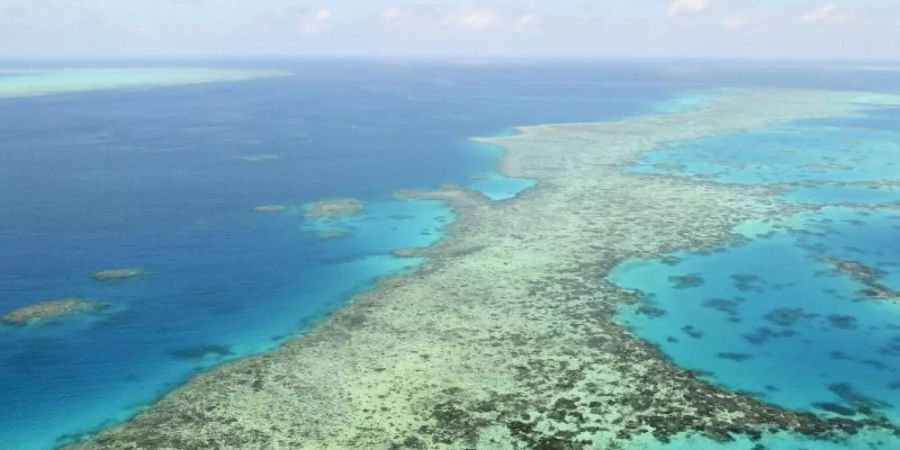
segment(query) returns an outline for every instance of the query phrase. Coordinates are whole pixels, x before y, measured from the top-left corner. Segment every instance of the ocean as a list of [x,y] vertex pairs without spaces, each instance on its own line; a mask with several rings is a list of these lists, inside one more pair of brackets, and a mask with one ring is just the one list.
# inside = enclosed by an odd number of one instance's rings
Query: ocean
[[[176,64],[289,71],[285,77],[147,89],[103,90],[0,100],[0,310],[6,311],[41,300],[69,297],[95,299],[111,305],[101,313],[39,326],[0,326],[0,391],[6,406],[0,410],[0,448],[46,449],[132,416],[197,373],[224,362],[270,350],[303,331],[384,277],[413,268],[420,260],[395,256],[392,251],[437,243],[455,216],[442,202],[402,200],[392,194],[399,189],[432,189],[447,183],[465,185],[501,202],[535,183],[499,176],[494,167],[503,150],[469,141],[473,137],[510,133],[516,125],[601,121],[694,108],[714,100],[719,88],[749,86],[805,87],[896,92],[897,73],[826,65],[718,64],[699,61],[270,61],[180,61]],[[900,378],[896,357],[900,307],[858,298],[859,284],[822,260],[830,256],[861,261],[886,273],[881,282],[898,290],[898,212],[859,210],[859,206],[899,201],[898,187],[834,184],[897,179],[899,113],[889,111],[862,118],[794,124],[779,129],[705,139],[650,154],[630,170],[701,178],[728,183],[807,183],[786,188],[786,201],[835,203],[772,232],[763,224],[749,224],[740,244],[704,254],[680,253],[678,264],[630,260],[609,276],[621,286],[642,291],[664,314],[654,318],[624,309],[620,317],[637,335],[658,345],[677,365],[704,371],[709,380],[783,406],[834,415],[857,415],[865,404],[896,420],[900,407],[890,396]],[[359,198],[366,206],[357,217],[320,221],[304,219],[304,204],[343,197]],[[133,279],[101,282],[90,277],[99,270],[140,267],[145,273]],[[766,264],[774,257],[794,268],[789,273]],[[285,205],[284,211],[258,212],[254,206]],[[685,287],[677,282],[694,273],[701,283]],[[90,67],[134,65],[134,61],[105,62]],[[60,64],[26,62],[51,70]],[[174,62],[141,62],[162,67]]]

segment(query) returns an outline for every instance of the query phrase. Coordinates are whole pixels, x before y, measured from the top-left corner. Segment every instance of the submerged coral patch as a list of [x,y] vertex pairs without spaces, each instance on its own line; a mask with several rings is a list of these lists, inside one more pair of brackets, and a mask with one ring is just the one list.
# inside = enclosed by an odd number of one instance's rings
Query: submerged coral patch
[[173,358],[186,360],[197,359],[202,359],[208,357],[214,357],[218,358],[225,357],[232,355],[233,353],[230,347],[224,345],[214,344],[204,344],[185,348],[170,351],[169,353]]
[[717,354],[718,358],[731,360],[733,361],[740,362],[749,360],[753,358],[753,355],[745,353],[733,352],[721,352]]
[[814,318],[817,315],[806,312],[803,308],[777,308],[767,313],[765,317],[766,320],[776,325],[784,327],[790,327],[802,320]]
[[690,274],[686,275],[669,276],[669,280],[675,288],[680,289],[692,288],[697,287],[703,285],[704,281],[703,278],[696,274]]
[[325,200],[312,203],[307,206],[305,217],[312,219],[332,218],[352,215],[361,211],[364,207],[363,202],[357,199],[351,198],[340,198],[342,199]]
[[130,279],[144,274],[144,270],[140,268],[128,268],[124,269],[119,269],[107,270],[96,272],[91,276],[98,281],[110,281]]
[[79,314],[94,312],[103,309],[108,305],[97,301],[74,298],[65,298],[63,299],[51,300],[43,301],[21,307],[5,314],[2,318],[3,322],[15,325],[25,325],[49,322],[59,320]]
[[848,315],[834,314],[830,314],[827,318],[830,323],[832,327],[840,329],[850,330],[858,328],[858,321],[855,317]]
[[265,205],[254,206],[253,210],[257,212],[268,213],[275,213],[284,211],[288,208],[284,205],[270,204]]

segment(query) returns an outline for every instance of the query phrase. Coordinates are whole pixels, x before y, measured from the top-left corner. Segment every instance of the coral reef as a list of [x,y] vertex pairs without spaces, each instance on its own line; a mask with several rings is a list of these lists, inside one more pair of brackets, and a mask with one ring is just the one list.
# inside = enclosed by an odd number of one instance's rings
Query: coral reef
[[833,265],[837,270],[857,280],[866,287],[859,292],[863,297],[880,300],[885,300],[900,303],[900,292],[882,284],[878,281],[886,274],[882,271],[868,266],[860,262],[836,257],[827,257],[826,262]]
[[[701,110],[631,118],[616,122],[524,127],[519,134],[479,140],[505,148],[500,168],[503,175],[538,180],[539,186],[505,202],[494,202],[458,186],[445,186],[434,192],[404,191],[399,197],[444,200],[454,208],[457,217],[444,240],[420,253],[429,260],[414,271],[384,280],[302,336],[288,341],[277,351],[229,363],[193,379],[126,424],[104,431],[79,446],[96,449],[213,448],[328,448],[551,449],[620,448],[647,432],[664,441],[689,431],[724,442],[739,434],[758,440],[763,432],[783,430],[829,440],[873,426],[897,431],[883,418],[825,417],[771,406],[745,393],[731,392],[704,382],[700,374],[673,366],[657,348],[633,336],[613,319],[621,306],[635,303],[635,295],[606,282],[603,275],[624,260],[655,258],[681,249],[706,250],[740,239],[731,231],[739,223],[783,216],[785,205],[771,201],[771,188],[717,184],[701,180],[629,173],[621,169],[645,153],[666,144],[721,133],[730,133],[798,120],[844,116],[872,106],[900,104],[898,97],[835,92],[761,89],[736,92]],[[856,412],[867,406],[848,389],[836,387],[836,392],[853,397]],[[751,338],[765,340],[785,331],[779,326]],[[789,323],[794,313],[774,315],[776,323]],[[746,355],[725,352],[721,356],[739,363]],[[752,290],[754,281],[740,276],[735,282]],[[714,302],[709,305],[730,312],[731,303]],[[699,329],[683,330],[689,336],[703,338]],[[692,285],[697,279],[672,281]]]
[[3,322],[15,325],[26,325],[54,321],[78,314],[96,311],[105,307],[106,305],[97,301],[73,298],[62,298],[64,299],[48,300],[39,302],[16,309],[6,314],[2,318]]
[[339,217],[352,215],[358,213],[364,208],[364,204],[360,200],[352,198],[339,198],[341,199],[325,200],[312,203],[307,206],[305,217],[312,219],[317,219]]
[[96,272],[91,277],[98,281],[111,281],[129,279],[142,275],[145,271],[140,268],[127,268],[123,269],[119,269],[107,270]]

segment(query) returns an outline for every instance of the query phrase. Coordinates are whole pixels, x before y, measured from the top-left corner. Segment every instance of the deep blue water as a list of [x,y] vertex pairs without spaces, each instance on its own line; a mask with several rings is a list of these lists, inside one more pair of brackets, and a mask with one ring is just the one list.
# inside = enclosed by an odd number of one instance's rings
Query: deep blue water
[[[651,112],[668,112],[697,105],[697,91],[720,87],[760,85],[884,89],[897,85],[893,74],[818,67],[770,67],[748,64],[715,65],[699,62],[506,62],[477,66],[435,62],[368,61],[242,62],[204,61],[203,65],[247,66],[291,70],[292,77],[139,91],[110,91],[0,100],[0,311],[45,299],[73,296],[97,299],[113,305],[106,313],[43,326],[0,328],[0,439],[3,449],[40,449],[107,423],[127,418],[191,375],[226,360],[269,349],[315,322],[381,276],[401,271],[418,261],[391,257],[390,250],[435,242],[454,215],[440,202],[395,201],[390,194],[397,189],[432,188],[444,183],[464,183],[500,201],[533,184],[528,180],[508,180],[497,175],[493,167],[500,150],[471,143],[468,138],[506,132],[512,126],[556,122],[607,120]],[[303,221],[302,204],[345,195],[360,198],[368,205],[360,216],[330,224]],[[97,270],[142,266],[147,274],[131,280],[103,284],[89,278]],[[254,213],[254,205],[283,204],[291,207],[282,213]],[[331,228],[352,232],[347,238],[323,239],[318,234]],[[125,62],[93,62],[92,66],[129,64]],[[169,61],[156,64],[195,64],[189,61]]]

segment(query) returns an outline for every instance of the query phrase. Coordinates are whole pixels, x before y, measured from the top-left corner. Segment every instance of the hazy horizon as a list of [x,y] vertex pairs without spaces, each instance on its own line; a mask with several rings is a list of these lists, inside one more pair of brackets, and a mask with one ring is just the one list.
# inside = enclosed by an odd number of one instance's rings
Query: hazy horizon
[[562,0],[549,4],[535,0],[487,0],[471,2],[370,0],[306,1],[282,0],[170,0],[124,4],[110,0],[85,0],[76,4],[60,0],[0,0],[0,59],[33,58],[105,58],[128,57],[157,58],[191,57],[242,58],[254,57],[363,58],[552,58],[590,59],[631,58],[656,59],[663,58],[809,60],[900,60],[900,50],[893,44],[900,40],[900,4],[887,0],[634,0]]

